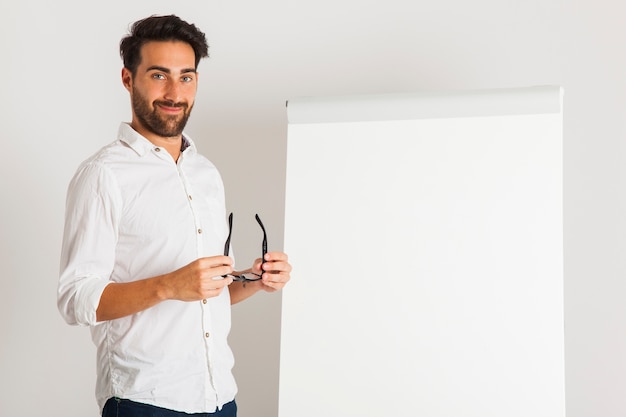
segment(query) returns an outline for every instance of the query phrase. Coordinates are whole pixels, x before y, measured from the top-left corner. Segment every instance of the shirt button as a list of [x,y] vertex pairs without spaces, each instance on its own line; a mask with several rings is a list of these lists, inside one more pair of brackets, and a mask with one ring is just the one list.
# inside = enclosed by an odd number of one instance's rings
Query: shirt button
[[198,234],[202,234],[202,229],[198,229]]
[[205,334],[205,338],[209,338],[210,334],[209,336],[209,332],[206,332]]
[[156,149],[155,147],[155,151],[157,152],[160,152],[161,150],[161,149],[157,147]]
[[207,299],[203,299],[202,302],[203,304],[207,304]]
[[188,195],[188,199],[191,200],[192,200],[192,196],[190,195]]

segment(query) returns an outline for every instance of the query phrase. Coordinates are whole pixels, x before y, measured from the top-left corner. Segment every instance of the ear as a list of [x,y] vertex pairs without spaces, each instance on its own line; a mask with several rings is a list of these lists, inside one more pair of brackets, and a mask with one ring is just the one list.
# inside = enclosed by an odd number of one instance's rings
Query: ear
[[122,68],[121,74],[122,82],[125,88],[130,92],[132,89],[132,74],[126,67]]

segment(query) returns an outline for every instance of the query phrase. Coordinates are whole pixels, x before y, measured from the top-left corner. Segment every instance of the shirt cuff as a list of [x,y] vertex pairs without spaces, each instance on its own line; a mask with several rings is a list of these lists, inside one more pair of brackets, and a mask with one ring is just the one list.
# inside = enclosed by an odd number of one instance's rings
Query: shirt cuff
[[74,307],[76,323],[80,325],[91,326],[97,325],[96,311],[99,305],[102,294],[107,285],[108,285],[112,282],[107,279],[97,278],[86,278],[76,291],[74,302]]

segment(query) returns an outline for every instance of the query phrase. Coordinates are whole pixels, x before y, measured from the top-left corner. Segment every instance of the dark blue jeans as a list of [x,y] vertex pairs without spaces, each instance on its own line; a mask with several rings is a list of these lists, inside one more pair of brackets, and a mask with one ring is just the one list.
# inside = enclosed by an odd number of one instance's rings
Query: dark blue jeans
[[237,413],[237,406],[234,400],[224,405],[222,409],[212,413],[197,413],[191,414],[175,411],[146,404],[135,402],[129,400],[116,398],[110,398],[105,404],[103,410],[102,417],[184,417],[188,416],[205,417],[236,417]]

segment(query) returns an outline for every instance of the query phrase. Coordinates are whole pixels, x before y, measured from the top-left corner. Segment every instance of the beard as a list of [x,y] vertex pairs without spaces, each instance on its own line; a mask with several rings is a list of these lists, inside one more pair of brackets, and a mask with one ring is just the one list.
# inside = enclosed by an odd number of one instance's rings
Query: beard
[[[178,103],[162,100],[155,100],[152,104],[133,87],[133,93],[131,98],[133,111],[140,122],[148,131],[162,137],[173,137],[181,135],[190,115],[193,105],[190,106],[185,102]],[[158,110],[158,104],[161,104],[170,107],[182,107],[183,113],[176,115],[159,115]]]

